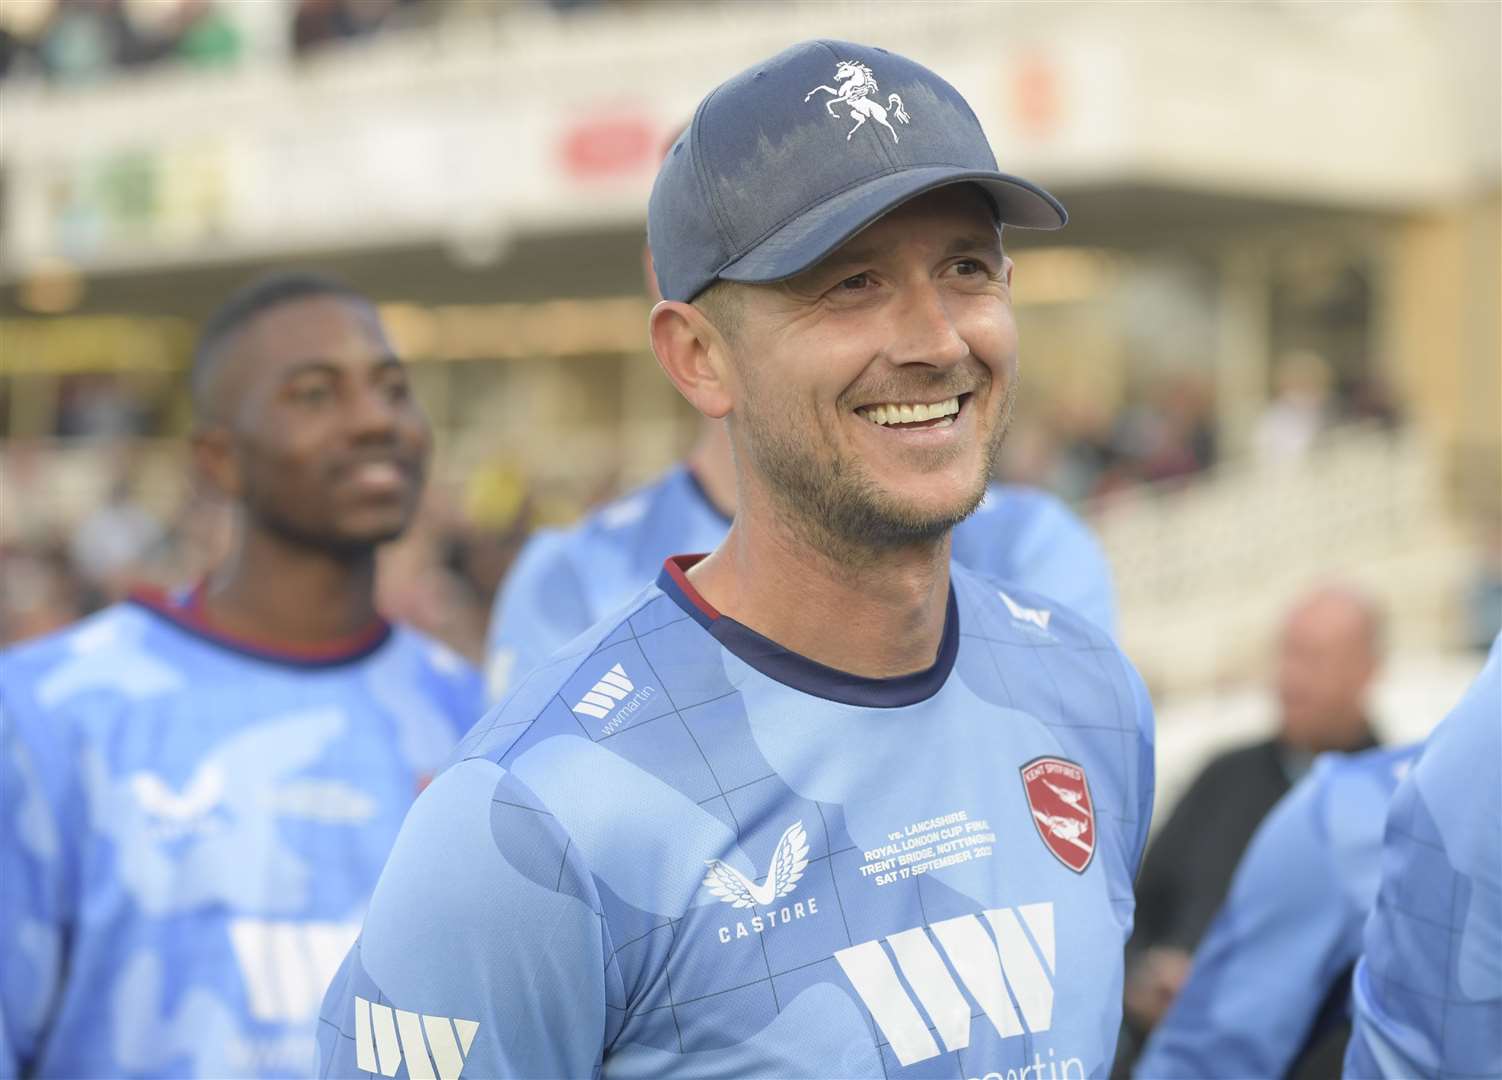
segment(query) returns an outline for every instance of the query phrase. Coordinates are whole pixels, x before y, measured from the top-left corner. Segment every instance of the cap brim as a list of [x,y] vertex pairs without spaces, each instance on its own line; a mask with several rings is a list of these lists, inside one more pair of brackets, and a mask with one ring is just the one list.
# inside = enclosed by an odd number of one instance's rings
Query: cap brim
[[1067,222],[1067,212],[1050,193],[1022,179],[997,172],[966,170],[951,166],[930,166],[906,169],[875,178],[823,202],[781,226],[745,254],[721,267],[716,277],[743,283],[777,282],[809,269],[871,223],[910,199],[940,187],[961,183],[972,183],[983,189],[994,203],[999,223],[1020,227],[1057,230]]

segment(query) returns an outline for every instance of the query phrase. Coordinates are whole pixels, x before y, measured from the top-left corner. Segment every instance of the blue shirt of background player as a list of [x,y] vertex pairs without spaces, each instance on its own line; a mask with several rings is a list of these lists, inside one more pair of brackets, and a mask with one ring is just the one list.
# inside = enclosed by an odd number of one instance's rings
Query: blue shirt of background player
[[106,609],[63,632],[0,653],[0,1077],[305,1076],[313,1053],[317,1002],[357,927],[392,841],[414,797],[483,708],[479,675],[453,652],[409,628],[379,622],[362,636],[316,652],[269,648],[215,633],[192,603],[146,597]]
[[[424,792],[403,827],[357,943],[324,1000],[320,1076],[391,1074],[454,1076],[1009,1076],[1085,1078],[1110,1067],[1120,1016],[1124,943],[1132,928],[1132,882],[1144,845],[1153,788],[1151,709],[1141,682],[1102,629],[1041,597],[954,568],[944,636],[932,668],[891,679],[862,678],[811,662],[708,607],[674,562],[628,606],[529,675],[467,738],[455,763]],[[1081,848],[1051,846],[1023,778],[1028,766],[1047,758],[1074,762],[1094,813],[1087,860],[1067,863]],[[948,821],[954,837],[901,847]]]
[[1361,951],[1361,932],[1376,895],[1384,816],[1391,793],[1419,750],[1416,746],[1346,755],[1332,754],[1318,758],[1310,774],[1281,800],[1259,829],[1238,868],[1228,898],[1196,951],[1190,977],[1168,1014],[1155,1029],[1134,1070],[1142,1078],[1271,1077],[1286,1075],[1303,1050],[1323,1034],[1321,1021],[1335,1022],[1349,1015],[1349,974]]
[[[656,481],[598,509],[568,531],[541,530],[528,540],[495,601],[487,642],[487,675],[492,701],[561,646],[631,599],[655,577],[665,558],[679,551],[711,551],[723,538],[731,523],[709,499],[689,469],[678,465]],[[1110,568],[1098,544],[1085,526],[1061,500],[1043,491],[1015,485],[992,485],[980,507],[953,531],[953,559],[974,571],[1018,584],[1071,607],[1114,636],[1116,631],[1115,597]]]
[[1353,985],[1355,1023],[1344,1066],[1348,1077],[1493,1077],[1502,1075],[1502,640],[1499,636],[1477,681],[1429,737],[1416,764],[1394,794],[1387,816],[1380,887]]

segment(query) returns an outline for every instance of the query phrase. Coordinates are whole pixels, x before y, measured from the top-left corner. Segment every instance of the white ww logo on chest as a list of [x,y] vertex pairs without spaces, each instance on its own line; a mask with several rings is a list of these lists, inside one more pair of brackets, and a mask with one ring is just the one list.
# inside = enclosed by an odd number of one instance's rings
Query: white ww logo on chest
[[[1040,903],[1011,908],[996,908],[902,931],[885,938],[906,980],[950,1052],[968,1047],[971,1038],[972,1006],[944,963],[939,946],[968,992],[1003,1039],[1025,1032],[1039,1033],[1051,1028],[1054,991],[1055,944],[1053,903]],[[879,939],[836,951],[834,956],[904,1067],[941,1053],[926,1022],[906,990]],[[995,935],[994,944],[981,919]],[[1018,1004],[1013,1006],[1008,983]]]

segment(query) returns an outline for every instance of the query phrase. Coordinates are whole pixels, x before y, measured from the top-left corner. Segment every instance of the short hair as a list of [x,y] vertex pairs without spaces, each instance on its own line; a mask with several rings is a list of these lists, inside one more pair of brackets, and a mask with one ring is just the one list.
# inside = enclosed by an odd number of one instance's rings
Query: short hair
[[195,413],[201,418],[210,414],[208,394],[213,372],[226,344],[248,323],[260,314],[283,304],[312,297],[331,296],[369,305],[371,300],[339,277],[311,271],[294,270],[273,272],[252,281],[232,293],[203,323],[192,358],[190,373],[190,393]]
[[727,341],[733,339],[740,326],[743,300],[736,283],[721,279],[717,279],[690,302],[703,313]]

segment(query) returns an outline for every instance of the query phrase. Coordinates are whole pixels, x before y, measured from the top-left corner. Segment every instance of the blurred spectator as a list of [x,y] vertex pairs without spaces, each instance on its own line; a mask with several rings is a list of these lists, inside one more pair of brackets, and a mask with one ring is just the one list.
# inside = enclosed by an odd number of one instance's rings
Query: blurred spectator
[[1389,430],[1398,427],[1402,421],[1402,415],[1386,382],[1377,375],[1367,374],[1340,388],[1343,419],[1359,422],[1371,422]]
[[110,375],[78,375],[64,378],[60,384],[55,433],[64,438],[86,437],[90,438],[115,439],[145,434],[149,420],[147,405]]
[[1096,494],[1101,477],[1114,466],[1121,456],[1113,440],[1116,424],[1115,416],[1099,402],[1088,398],[1078,398],[1064,403],[1050,418],[1059,442],[1058,465],[1052,480],[1044,483],[1069,499],[1079,501]]
[[402,19],[406,9],[413,9],[426,0],[299,0],[293,22],[292,37],[294,51],[300,55],[330,44],[368,36]]
[[1189,476],[1214,464],[1217,444],[1213,423],[1213,398],[1204,379],[1186,374],[1165,380],[1157,390],[1155,405],[1158,419],[1153,443],[1147,448],[1142,465],[1143,478],[1150,482],[1178,479]]
[[68,0],[64,3],[28,4],[33,21],[41,11],[46,20],[29,22],[29,33],[21,40],[30,42],[46,75],[65,84],[94,82],[109,76],[117,69],[145,66],[176,57],[203,63],[223,63],[238,56],[239,38],[224,9],[206,0]]
[[233,3],[223,0],[5,0],[0,5],[0,78],[38,76],[63,84],[88,84],[108,79],[121,71],[175,60],[199,66],[220,66],[238,61],[245,46]]
[[86,614],[92,608],[85,589],[72,570],[62,545],[56,541],[45,545],[7,545],[0,548],[0,632],[0,647],[39,636],[65,626]]
[[40,69],[40,61],[37,52],[37,44],[52,13],[54,0],[8,0],[0,5],[0,80],[9,76],[38,73]]
[[1163,1020],[1156,1027],[1133,1073],[1144,1080],[1197,1080],[1204,1077],[1287,1077],[1291,1080],[1324,1080],[1338,1075],[1351,1028],[1347,1021],[1352,971],[1362,952],[1362,931],[1376,899],[1388,799],[1422,747],[1414,744],[1322,758],[1266,817],[1239,863],[1228,896],[1195,953],[1192,971]]
[[69,553],[74,566],[88,584],[101,592],[111,602],[124,598],[131,588],[141,584],[148,563],[163,540],[164,532],[160,522],[132,500],[128,484],[122,479],[117,479],[106,502],[94,510],[73,533],[69,542]]
[[118,0],[77,0],[72,3],[58,4],[38,40],[38,51],[47,74],[59,82],[80,83],[96,81],[113,68],[124,63],[133,51],[130,32]]
[[225,7],[207,0],[182,0],[175,55],[184,61],[202,67],[226,66],[239,59],[243,46],[241,31]]
[[0,490],[3,494],[3,509],[7,511],[0,514],[0,534],[6,542],[30,548],[38,548],[50,542],[54,525],[50,511],[51,479],[48,468],[48,456],[40,439],[7,439],[3,444],[4,456],[0,460]]
[[1279,363],[1275,372],[1276,394],[1259,419],[1253,437],[1253,446],[1259,460],[1275,464],[1295,461],[1305,456],[1321,433],[1331,421],[1331,399],[1332,377],[1329,365],[1317,354],[1304,349],[1287,354]]
[[1295,606],[1285,622],[1278,651],[1275,691],[1280,712],[1277,735],[1268,740],[1227,752],[1210,762],[1191,785],[1147,850],[1137,884],[1137,923],[1129,949],[1125,1009],[1126,1028],[1118,1064],[1129,1065],[1141,1042],[1170,1006],[1188,972],[1192,953],[1225,898],[1235,868],[1260,821],[1322,751],[1356,751],[1376,745],[1366,697],[1381,667],[1382,637],[1381,617],[1370,599],[1349,589],[1329,587],[1314,591]]
[[1184,372],[1144,385],[1114,414],[1089,399],[1070,399],[1056,405],[1043,427],[1020,421],[1009,437],[1000,472],[1005,480],[1044,486],[1071,500],[1105,497],[1139,483],[1161,483],[1185,479],[1215,464],[1219,450],[1213,419],[1213,396],[1204,377]]

